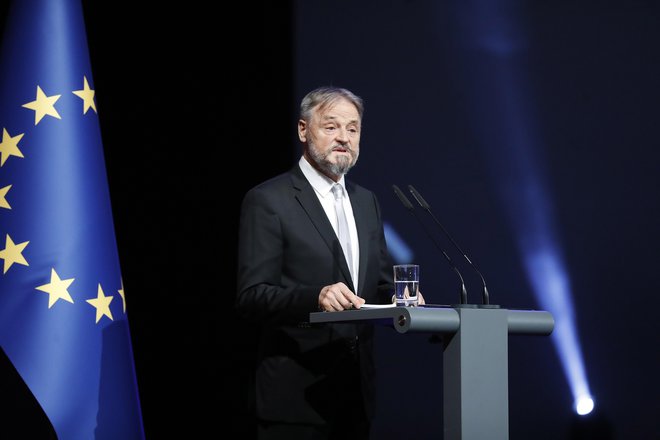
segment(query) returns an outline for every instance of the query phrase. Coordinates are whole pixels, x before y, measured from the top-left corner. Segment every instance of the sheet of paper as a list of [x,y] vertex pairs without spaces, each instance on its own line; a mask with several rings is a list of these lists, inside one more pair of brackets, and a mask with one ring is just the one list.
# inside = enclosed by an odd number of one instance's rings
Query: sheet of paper
[[370,304],[366,303],[361,306],[361,309],[368,309],[387,308],[394,307],[397,305],[393,303],[385,304]]

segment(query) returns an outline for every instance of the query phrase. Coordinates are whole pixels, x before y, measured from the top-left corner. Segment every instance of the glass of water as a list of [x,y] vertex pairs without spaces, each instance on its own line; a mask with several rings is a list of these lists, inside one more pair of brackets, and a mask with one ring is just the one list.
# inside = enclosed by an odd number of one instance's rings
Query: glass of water
[[416,264],[398,264],[393,266],[393,270],[395,289],[395,296],[396,306],[417,306],[418,304],[419,278],[420,266]]

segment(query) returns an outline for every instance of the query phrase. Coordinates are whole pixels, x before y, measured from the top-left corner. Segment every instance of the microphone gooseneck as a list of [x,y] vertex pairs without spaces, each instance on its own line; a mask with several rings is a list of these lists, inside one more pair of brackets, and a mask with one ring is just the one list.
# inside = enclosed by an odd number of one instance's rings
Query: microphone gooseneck
[[454,246],[478,275],[481,280],[483,288],[482,293],[482,303],[485,305],[489,305],[489,295],[485,280],[482,274],[466,254],[455,241],[452,237],[432,212],[430,206],[426,201],[412,185],[408,185],[408,189],[418,203],[424,210],[428,212],[434,221],[440,228]]
[[460,289],[460,304],[467,304],[467,292],[463,277],[457,267],[453,263],[449,256],[439,244],[433,235],[429,232],[427,227],[414,211],[414,207],[410,201],[398,187],[397,185],[392,185],[393,190],[403,205],[417,220],[422,226],[425,232],[444,256],[452,269],[458,276],[461,284]]

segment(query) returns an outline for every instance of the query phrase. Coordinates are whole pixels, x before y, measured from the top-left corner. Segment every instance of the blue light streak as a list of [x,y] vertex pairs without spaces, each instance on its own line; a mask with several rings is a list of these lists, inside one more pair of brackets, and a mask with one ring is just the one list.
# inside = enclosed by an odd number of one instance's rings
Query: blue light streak
[[395,263],[400,264],[413,262],[413,253],[411,249],[394,229],[390,224],[386,223],[384,225],[384,230],[388,249]]
[[568,272],[561,253],[561,241],[555,232],[551,195],[543,178],[543,170],[535,154],[544,147],[541,136],[537,135],[537,120],[534,116],[533,93],[527,85],[526,72],[519,66],[524,66],[530,45],[517,14],[519,8],[517,3],[509,1],[474,1],[459,2],[455,9],[463,43],[464,74],[469,78],[475,131],[492,172],[493,181],[506,211],[532,290],[541,307],[553,314],[556,323],[552,338],[572,392],[576,412],[587,415],[594,406],[589,387],[577,331]]

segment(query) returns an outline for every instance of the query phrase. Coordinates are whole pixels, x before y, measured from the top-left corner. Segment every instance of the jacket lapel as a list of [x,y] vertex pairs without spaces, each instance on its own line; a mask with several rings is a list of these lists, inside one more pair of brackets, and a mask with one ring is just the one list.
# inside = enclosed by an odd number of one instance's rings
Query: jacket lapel
[[366,274],[364,268],[368,267],[367,258],[368,260],[368,245],[366,237],[365,229],[368,223],[368,214],[366,209],[367,203],[359,200],[359,197],[355,190],[355,185],[347,181],[345,183],[350,200],[356,225],[358,238],[359,250],[359,266],[358,293],[362,291],[364,285]]
[[329,220],[314,190],[302,173],[299,167],[295,166],[291,172],[293,187],[297,190],[296,197],[309,218],[327,246],[347,283],[351,289],[355,290],[351,278],[349,269],[340,244]]

